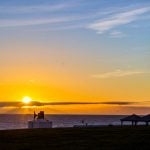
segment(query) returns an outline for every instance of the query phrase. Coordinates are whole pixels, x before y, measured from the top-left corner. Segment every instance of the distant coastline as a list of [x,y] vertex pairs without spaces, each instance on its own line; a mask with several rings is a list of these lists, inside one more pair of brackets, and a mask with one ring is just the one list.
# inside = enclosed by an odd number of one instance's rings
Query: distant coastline
[[[69,115],[59,114],[61,115],[53,114],[46,114],[45,118],[53,122],[53,126],[54,128],[61,127],[72,127],[75,125],[82,125],[87,123],[89,125],[99,125],[103,126],[106,125],[106,126],[111,124],[114,125],[120,125],[120,119],[124,117],[124,115],[74,115]],[[27,128],[27,123],[29,120],[33,120],[33,115],[31,114],[0,114],[0,130],[15,129],[23,129]],[[84,120],[84,124],[83,122]]]

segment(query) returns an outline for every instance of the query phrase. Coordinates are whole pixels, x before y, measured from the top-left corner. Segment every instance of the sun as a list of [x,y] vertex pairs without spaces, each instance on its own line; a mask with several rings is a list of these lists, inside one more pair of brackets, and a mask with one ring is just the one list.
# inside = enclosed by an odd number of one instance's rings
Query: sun
[[23,96],[22,102],[26,104],[30,103],[32,100],[30,97],[26,96],[24,98]]

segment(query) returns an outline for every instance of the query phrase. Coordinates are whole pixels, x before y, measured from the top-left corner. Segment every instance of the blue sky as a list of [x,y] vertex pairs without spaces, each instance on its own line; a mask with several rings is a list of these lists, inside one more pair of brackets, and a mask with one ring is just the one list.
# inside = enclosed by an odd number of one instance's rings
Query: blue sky
[[[77,55],[85,55],[91,59],[95,59],[98,55],[101,59],[101,54],[103,55],[103,59],[112,59],[115,64],[116,56],[121,63],[124,59],[130,62],[138,60],[133,64],[135,68],[141,67],[144,70],[149,68],[149,49],[150,15],[150,2],[147,0],[132,0],[132,2],[129,0],[112,0],[108,1],[104,0],[78,0],[74,1],[70,0],[62,0],[50,1],[46,0],[42,1],[38,0],[28,0],[24,1],[16,0],[9,1],[5,0],[0,2],[0,29],[1,37],[0,35],[2,45],[9,41],[25,41],[31,43],[35,43],[49,45],[49,43],[55,46],[58,43],[62,44],[65,47]],[[76,46],[76,50],[72,49]],[[121,64],[124,65],[125,62]]]
[[[1,38],[6,37],[7,40],[13,36],[20,39],[20,35],[33,40],[37,39],[40,43],[45,42],[46,37],[56,42],[61,42],[68,46],[67,42],[72,42],[72,44],[76,45],[75,39],[81,44],[78,44],[82,46],[86,49],[86,44],[84,43],[89,43],[94,46],[95,52],[100,51],[100,43],[106,47],[106,56],[107,54],[112,52],[112,49],[116,49],[116,53],[118,53],[119,57],[123,53],[129,53],[128,56],[135,54],[135,50],[131,49],[140,49],[140,47],[145,48],[141,51],[137,50],[140,56],[144,51],[148,51],[149,47],[148,41],[149,43],[150,9],[150,2],[147,0],[133,0],[132,2],[128,0],[112,0],[108,1],[102,0],[95,0],[94,2],[89,0],[81,0],[73,1],[69,0],[49,1],[46,0],[42,1],[37,0],[35,1],[18,1],[9,1],[5,0],[0,2],[1,3],[0,16],[0,26]],[[105,45],[110,44],[111,50],[107,52],[110,48]],[[87,47],[91,53],[91,48]],[[123,45],[121,49],[119,48]],[[105,53],[103,50],[102,53]],[[127,44],[126,46],[125,41]]]
[[94,0],[96,1],[82,0],[73,1],[69,0],[63,1],[62,0],[50,1],[45,0],[43,1],[36,0],[36,1],[30,0],[32,1],[9,1],[1,1],[1,16],[0,14],[1,20],[1,27],[32,27],[43,30],[57,30],[81,28],[86,29],[93,30],[98,33],[106,33],[113,37],[124,36],[125,34],[122,30],[128,30],[139,27],[143,25],[147,22],[148,24],[149,16],[149,9],[150,2],[147,0],[139,1],[141,0],[133,0],[132,2],[127,0],[114,0],[108,1],[100,0],[102,1]]
[[[70,97],[60,95],[60,98],[65,99],[85,99],[89,100],[93,98],[97,99],[112,100],[132,100],[134,101],[143,99],[145,100],[150,99],[149,91],[150,85],[150,81],[149,77],[150,73],[150,15],[150,0],[74,0],[0,0],[0,61],[1,81],[3,84],[16,82],[18,84],[23,84],[30,81],[34,81],[34,84],[48,84],[49,88],[56,87],[55,92],[53,95],[45,96],[45,100],[50,97],[57,99],[54,95],[57,94],[56,89],[65,89],[66,93],[70,93]],[[8,99],[5,95],[1,98]],[[30,73],[25,76],[25,72]],[[78,97],[74,95],[83,95]],[[2,84],[0,88],[4,88]],[[17,72],[18,76],[14,73]]]

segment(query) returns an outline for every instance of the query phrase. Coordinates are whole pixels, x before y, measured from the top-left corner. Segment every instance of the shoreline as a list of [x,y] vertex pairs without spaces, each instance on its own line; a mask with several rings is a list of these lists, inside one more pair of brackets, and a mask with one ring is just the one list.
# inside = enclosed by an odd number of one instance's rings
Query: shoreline
[[[87,129],[90,128],[88,129],[101,128],[109,128],[111,127],[114,128],[112,127],[117,128],[127,128],[125,127],[134,128],[143,127],[147,128],[149,127],[150,129],[150,125],[148,126],[147,126],[144,124],[140,124],[136,126],[132,126],[131,124],[126,124],[122,126],[118,124],[117,125],[113,124],[103,125],[94,125],[88,124],[90,125],[76,125],[69,127],[65,127],[61,126],[63,127],[58,126],[60,127],[45,128],[46,131],[47,128],[47,130],[50,129],[77,129],[75,128],[79,129],[77,128],[81,129],[85,129],[83,128]],[[31,129],[36,130],[44,129],[44,128],[34,128],[30,129],[27,127],[25,128],[18,128],[4,129],[0,129],[0,131],[4,131],[19,130],[33,130]]]

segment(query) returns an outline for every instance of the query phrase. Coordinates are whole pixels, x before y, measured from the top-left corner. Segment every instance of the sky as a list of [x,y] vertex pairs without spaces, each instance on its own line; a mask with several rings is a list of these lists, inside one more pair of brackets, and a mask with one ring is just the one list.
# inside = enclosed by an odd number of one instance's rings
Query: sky
[[[59,114],[126,114],[135,113],[142,114],[149,113],[150,107],[150,39],[150,0],[93,0],[38,0],[1,0],[0,3],[0,94],[0,113],[32,113],[34,109],[40,110],[43,109],[48,113]],[[30,106],[18,105],[24,96],[32,97],[33,102]]]

